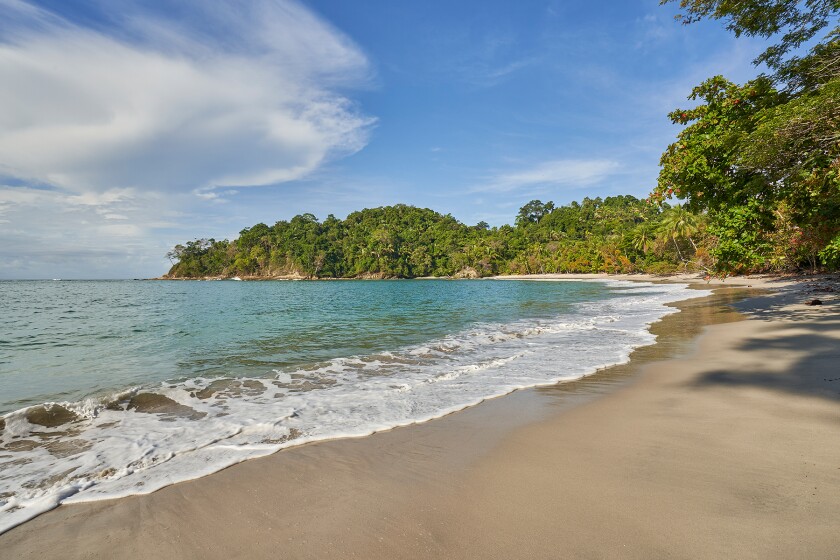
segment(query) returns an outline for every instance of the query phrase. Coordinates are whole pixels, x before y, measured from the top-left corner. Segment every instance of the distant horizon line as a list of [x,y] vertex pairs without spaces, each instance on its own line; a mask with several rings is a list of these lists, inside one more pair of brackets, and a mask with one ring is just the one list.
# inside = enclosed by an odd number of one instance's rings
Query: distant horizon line
[[0,282],[34,281],[46,282],[61,281],[140,281],[151,280],[154,278],[131,278],[128,277],[124,278],[0,278]]

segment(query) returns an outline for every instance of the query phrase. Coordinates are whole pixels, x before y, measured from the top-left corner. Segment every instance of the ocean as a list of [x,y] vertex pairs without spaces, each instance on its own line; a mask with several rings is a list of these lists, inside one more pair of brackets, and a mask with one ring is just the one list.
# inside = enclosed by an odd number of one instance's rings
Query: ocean
[[682,284],[655,284],[618,281],[434,280],[247,282],[227,281],[0,281],[0,533],[62,503],[97,500],[150,492],[167,485],[212,473],[232,464],[308,441],[357,436],[435,418],[519,389],[576,379],[627,359],[634,348],[655,342],[648,325],[676,309],[665,304],[699,295]]

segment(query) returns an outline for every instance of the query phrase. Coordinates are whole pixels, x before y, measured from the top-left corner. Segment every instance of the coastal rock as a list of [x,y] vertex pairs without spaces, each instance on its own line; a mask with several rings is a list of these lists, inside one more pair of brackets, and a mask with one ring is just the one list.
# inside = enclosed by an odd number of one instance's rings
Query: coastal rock
[[162,395],[154,393],[139,393],[131,398],[128,403],[127,409],[133,409],[138,412],[163,414],[164,416],[189,418],[194,420],[203,418],[207,413],[199,412],[188,406],[181,404],[174,400]]
[[60,426],[74,421],[78,418],[77,414],[60,405],[43,405],[30,408],[25,415],[27,421],[32,424],[50,428]]
[[265,386],[257,380],[246,380],[242,381],[229,379],[214,380],[207,387],[190,394],[199,399],[204,400],[213,397],[214,395],[227,396],[239,396],[243,395],[250,396],[255,396],[260,394],[265,391]]
[[4,431],[5,427],[5,420],[6,419],[0,418],[0,433],[2,433]]
[[77,455],[90,449],[93,445],[91,442],[79,439],[72,439],[74,440],[60,441],[53,441],[43,446],[55,457],[62,458]]
[[[34,440],[26,439],[21,440],[15,440],[10,442],[1,448],[7,451],[21,452],[30,451],[40,447],[41,444]],[[23,459],[24,462],[19,464],[26,464],[32,461],[29,459]]]
[[379,280],[388,278],[390,277],[381,272],[366,272],[356,276],[357,279],[370,280]]
[[270,279],[285,280],[303,280],[312,279],[313,277],[309,275],[303,273],[297,270],[292,270],[287,272],[276,273],[269,276]]
[[822,301],[818,299],[814,299],[806,303],[806,305],[813,306],[815,306],[822,305]]
[[472,267],[466,267],[454,275],[454,278],[461,279],[475,279],[480,278],[480,275],[476,269]]

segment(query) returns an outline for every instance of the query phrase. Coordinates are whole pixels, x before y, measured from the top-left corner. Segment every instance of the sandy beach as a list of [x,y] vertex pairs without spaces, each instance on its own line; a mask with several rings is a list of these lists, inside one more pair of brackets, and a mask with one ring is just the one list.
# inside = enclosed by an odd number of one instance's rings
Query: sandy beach
[[[0,536],[1,559],[190,558],[780,558],[836,558],[840,543],[837,525],[840,499],[840,319],[836,279],[781,280],[770,278],[712,280],[715,295],[679,303],[681,311],[653,326],[659,343],[635,351],[629,364],[613,367],[579,381],[546,388],[522,390],[443,418],[366,437],[308,444],[249,461],[197,480],[173,485],[149,495],[60,507]],[[817,298],[824,304],[810,307],[804,302]]]

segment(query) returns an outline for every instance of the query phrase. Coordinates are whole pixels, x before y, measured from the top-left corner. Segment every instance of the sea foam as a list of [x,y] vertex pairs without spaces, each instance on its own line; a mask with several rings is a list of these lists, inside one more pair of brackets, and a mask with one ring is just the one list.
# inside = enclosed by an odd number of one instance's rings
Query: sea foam
[[436,418],[518,389],[578,379],[610,365],[626,362],[634,348],[655,342],[648,325],[677,310],[665,304],[703,294],[679,284],[660,285],[609,280],[608,286],[624,292],[620,298],[574,304],[572,311],[553,318],[482,324],[422,344],[366,355],[338,358],[307,366],[275,371],[265,377],[228,379],[195,377],[182,382],[135,388],[78,402],[45,403],[38,413],[50,419],[59,408],[72,420],[52,426],[33,423],[33,407],[6,414],[0,440],[0,533],[62,503],[91,501],[152,492],[167,485],[203,476],[247,459],[263,456],[289,446],[317,440],[359,436]]

